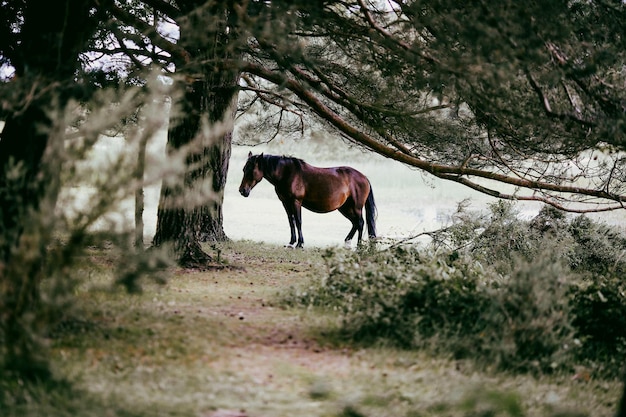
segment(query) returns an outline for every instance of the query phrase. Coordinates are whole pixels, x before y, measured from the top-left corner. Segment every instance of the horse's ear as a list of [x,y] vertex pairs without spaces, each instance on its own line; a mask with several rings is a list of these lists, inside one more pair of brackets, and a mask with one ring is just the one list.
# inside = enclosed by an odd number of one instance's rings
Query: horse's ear
[[250,152],[249,150],[248,159],[250,159],[253,155],[251,151]]

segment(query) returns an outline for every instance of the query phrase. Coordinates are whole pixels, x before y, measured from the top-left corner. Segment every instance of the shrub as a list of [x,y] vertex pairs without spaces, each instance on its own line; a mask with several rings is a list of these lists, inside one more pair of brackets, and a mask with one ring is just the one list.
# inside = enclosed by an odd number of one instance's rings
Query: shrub
[[595,222],[584,216],[578,216],[568,226],[568,232],[574,241],[569,259],[572,269],[592,275],[605,274],[623,275],[626,271],[626,238],[615,229],[603,224]]
[[544,371],[561,368],[571,360],[575,352],[574,333],[570,308],[566,295],[570,285],[569,270],[560,263],[554,263],[550,257],[541,257],[533,262],[520,261],[516,263],[514,271],[496,288],[492,289],[487,310],[483,312],[484,329],[477,339],[485,339],[482,348],[481,356],[494,359],[501,368],[529,371]]
[[577,335],[583,344],[579,357],[580,360],[594,366],[601,372],[611,375],[620,372],[626,357],[626,285],[621,278],[614,276],[607,277],[601,276],[592,280],[588,280],[571,289],[570,296],[570,302],[574,318],[573,323],[577,331]]
[[626,310],[625,289],[619,278],[626,269],[622,256],[626,247],[626,241],[618,232],[580,216],[571,221],[562,213],[552,208],[545,208],[531,221],[520,220],[509,203],[500,203],[492,205],[490,217],[460,211],[455,224],[433,234],[431,247],[393,246],[383,251],[355,252],[331,249],[326,252],[327,275],[304,292],[287,295],[287,302],[328,307],[338,313],[343,331],[354,341],[365,342],[385,341],[406,348],[424,348],[462,358],[469,358],[504,369],[547,372],[583,364],[612,376],[620,372],[619,364],[626,359]]
[[536,263],[533,268],[523,265],[508,279],[483,268],[481,264],[467,257],[458,258],[449,254],[425,254],[414,248],[401,248],[397,247],[370,255],[353,252],[329,250],[325,256],[329,275],[299,295],[291,295],[290,300],[309,305],[321,305],[339,312],[343,331],[355,341],[371,342],[382,340],[404,348],[426,348],[441,353],[449,353],[458,358],[473,358],[486,363],[495,363],[502,368],[531,370],[536,369],[550,370],[561,364],[570,353],[568,348],[573,345],[567,300],[563,296],[566,286],[562,280],[554,279],[562,271],[558,267],[547,263]]
[[[466,264],[451,261],[443,256],[426,256],[413,247],[396,247],[372,254],[342,250],[328,249],[324,256],[327,267],[327,276],[316,282],[304,291],[290,293],[286,298],[286,302],[311,306],[323,306],[339,312],[344,330],[353,337],[363,340],[385,338],[405,347],[412,347],[419,343],[422,333],[425,338],[431,337],[452,312],[470,318],[474,313],[469,310],[476,310],[478,264]],[[424,311],[430,311],[429,315],[423,315]]]

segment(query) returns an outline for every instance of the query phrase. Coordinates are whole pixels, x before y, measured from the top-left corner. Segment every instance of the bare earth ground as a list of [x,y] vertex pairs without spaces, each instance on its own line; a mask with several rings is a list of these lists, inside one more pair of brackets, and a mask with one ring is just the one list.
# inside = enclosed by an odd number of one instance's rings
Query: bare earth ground
[[336,416],[552,416],[561,411],[576,412],[569,415],[612,416],[621,388],[617,382],[572,380],[571,375],[550,378],[499,374],[474,370],[470,364],[382,347],[360,348],[331,342],[321,334],[337,325],[333,314],[279,307],[276,301],[278,293],[293,285],[302,285],[323,270],[320,250],[292,251],[277,247],[256,249],[255,244],[239,242],[222,248],[222,255],[232,267],[208,272],[173,270],[167,285],[147,284],[142,295],[134,296],[121,292],[100,291],[109,268],[89,273],[88,282],[78,295],[80,301],[73,314],[71,331],[62,332],[53,342],[53,359],[59,374],[67,377],[96,402],[90,409],[94,415],[190,416],[213,417]]

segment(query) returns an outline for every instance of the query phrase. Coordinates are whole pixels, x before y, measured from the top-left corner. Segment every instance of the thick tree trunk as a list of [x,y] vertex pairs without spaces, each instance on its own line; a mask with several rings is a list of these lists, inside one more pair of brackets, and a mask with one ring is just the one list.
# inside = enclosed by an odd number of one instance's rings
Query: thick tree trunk
[[205,268],[212,258],[202,250],[198,238],[200,224],[194,194],[201,176],[197,167],[202,158],[202,152],[198,152],[195,148],[202,147],[203,140],[201,126],[202,113],[198,111],[197,103],[202,100],[204,92],[200,87],[202,83],[197,82],[190,85],[183,86],[185,93],[181,100],[180,113],[174,117],[170,124],[167,147],[169,153],[173,155],[184,149],[187,154],[185,160],[186,168],[176,179],[163,181],[157,216],[157,229],[153,241],[154,246],[171,245],[178,264],[184,267]]
[[190,63],[177,62],[177,73],[180,78],[180,91],[184,92],[175,109],[168,134],[168,152],[176,152],[186,148],[187,171],[176,182],[164,182],[158,212],[157,231],[153,241],[153,245],[171,244],[178,262],[182,266],[200,267],[210,259],[200,248],[199,241],[220,241],[228,239],[223,229],[222,203],[231,150],[231,141],[238,87],[238,73],[236,69],[226,70],[220,67],[221,62],[232,59],[235,53],[230,40],[235,34],[234,12],[224,3],[214,3],[211,15],[217,17],[211,23],[203,22],[198,24],[211,28],[204,37],[197,37],[198,28],[192,25],[189,18],[180,27],[181,34],[179,43],[190,53]]
[[38,335],[42,322],[40,314],[40,285],[46,248],[52,225],[49,212],[54,208],[59,189],[60,161],[55,151],[62,148],[62,127],[57,128],[49,115],[65,106],[75,86],[74,77],[79,55],[96,24],[89,16],[92,3],[81,0],[64,0],[62,5],[44,0],[32,0],[24,4],[19,49],[9,57],[16,70],[15,90],[22,99],[8,104],[15,106],[7,110],[8,115],[0,140],[0,339],[4,346],[0,351],[4,355],[0,372],[13,372],[26,379],[42,379],[50,376],[45,350],[39,342]]
[[198,238],[204,242],[216,242],[228,240],[223,228],[223,212],[222,208],[226,179],[229,163],[231,148],[230,142],[231,136],[231,132],[225,135],[220,143],[207,150],[205,173],[206,177],[210,178],[213,197],[208,203],[198,207],[198,215],[200,223]]
[[[2,368],[6,371],[15,371],[28,379],[45,378],[49,376],[46,360],[38,352],[36,339],[33,334],[37,324],[26,318],[36,312],[40,302],[39,287],[42,278],[40,273],[45,251],[36,232],[28,229],[28,223],[33,221],[33,214],[38,211],[46,184],[46,180],[53,181],[53,178],[38,178],[44,153],[48,140],[46,129],[50,127],[50,122],[38,106],[32,106],[20,115],[9,118],[6,122],[0,142],[0,210],[1,214],[0,225],[0,305],[1,329],[4,334],[5,356]],[[19,165],[20,171],[14,171]]]

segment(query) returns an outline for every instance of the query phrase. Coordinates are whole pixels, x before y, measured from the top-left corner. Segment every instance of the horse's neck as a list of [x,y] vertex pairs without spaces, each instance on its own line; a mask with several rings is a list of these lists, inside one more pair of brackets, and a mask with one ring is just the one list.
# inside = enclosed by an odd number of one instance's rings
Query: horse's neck
[[272,185],[277,186],[282,182],[288,180],[299,168],[292,159],[275,156],[269,156],[265,163],[264,176]]
[[278,172],[281,168],[279,166],[280,162],[278,156],[265,155],[263,162],[263,172],[264,178],[268,181],[273,185],[277,184],[279,177]]

